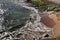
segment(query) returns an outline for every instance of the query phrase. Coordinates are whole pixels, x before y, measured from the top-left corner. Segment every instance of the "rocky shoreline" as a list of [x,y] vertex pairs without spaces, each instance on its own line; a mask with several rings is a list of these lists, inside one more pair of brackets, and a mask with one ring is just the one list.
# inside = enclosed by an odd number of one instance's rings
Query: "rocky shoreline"
[[[60,9],[58,9],[54,11],[50,10],[48,11],[48,10],[46,10],[46,8],[43,7],[42,8],[39,8],[39,7],[33,7],[33,6],[30,6],[30,3],[25,3],[24,0],[21,2],[21,0],[20,1],[17,1],[16,2],[11,0],[12,2],[9,1],[9,2],[6,3],[4,2],[4,3],[2,3],[2,6],[0,11],[1,11],[0,14],[1,14],[2,11],[2,14],[4,14],[3,17],[0,17],[4,19],[3,21],[4,24],[1,23],[0,21],[1,24],[2,24],[1,27],[2,27],[2,25],[3,25],[4,28],[4,31],[2,31],[0,32],[0,40],[40,40],[40,39],[43,39],[48,37],[49,38],[55,37],[57,35],[57,32],[59,30],[59,26],[58,26],[60,24],[60,22],[59,22],[55,20],[55,17],[57,17],[59,21],[60,20],[60,14],[57,14],[55,15],[55,13],[54,12],[59,11]],[[58,26],[58,28],[56,29],[56,26]],[[19,20],[17,21],[17,19]],[[3,13],[2,10],[3,10]],[[59,31],[58,34],[59,34]],[[10,4],[10,3],[12,3]],[[22,4],[20,5],[20,4]],[[5,8],[5,7],[7,7]],[[21,15],[23,15],[21,16]],[[57,23],[59,23],[57,24]],[[2,30],[2,28],[1,29]],[[3,1],[2,2],[3,2]],[[4,17],[4,18],[3,17]],[[2,20],[1,21],[2,21]],[[55,29],[56,29],[56,30]],[[57,30],[58,29],[58,30]]]

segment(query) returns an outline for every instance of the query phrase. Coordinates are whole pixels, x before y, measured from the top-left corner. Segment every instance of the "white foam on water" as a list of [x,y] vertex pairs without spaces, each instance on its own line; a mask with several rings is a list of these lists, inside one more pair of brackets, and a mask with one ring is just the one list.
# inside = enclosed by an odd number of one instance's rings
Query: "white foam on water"
[[[46,26],[42,23],[40,22],[41,18],[39,14],[38,15],[38,10],[33,7],[23,6],[24,7],[30,10],[34,11],[34,13],[30,15],[33,21],[33,19],[35,19],[37,20],[34,20],[34,23],[28,21],[24,27],[29,28],[27,29],[31,31],[35,31],[46,32],[50,32],[52,30]],[[36,17],[36,18],[33,17],[37,16]]]
[[4,18],[2,16],[4,12],[3,9],[0,9],[0,32],[3,28],[2,25]]
[[3,14],[4,12],[1,8],[0,10],[0,14]]
[[38,10],[33,7],[23,6],[23,7],[33,11],[36,13],[38,13]]

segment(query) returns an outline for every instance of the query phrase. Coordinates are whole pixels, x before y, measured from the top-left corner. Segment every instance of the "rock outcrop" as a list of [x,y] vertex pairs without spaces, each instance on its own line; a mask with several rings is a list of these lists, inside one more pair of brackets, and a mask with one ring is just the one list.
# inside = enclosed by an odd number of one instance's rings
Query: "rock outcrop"
[[60,0],[48,0],[46,1],[52,2],[58,4],[60,4]]

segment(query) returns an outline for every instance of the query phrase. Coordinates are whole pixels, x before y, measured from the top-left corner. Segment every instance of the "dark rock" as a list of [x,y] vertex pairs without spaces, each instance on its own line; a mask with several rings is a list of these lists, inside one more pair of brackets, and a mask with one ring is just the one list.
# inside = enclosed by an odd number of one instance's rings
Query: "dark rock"
[[26,2],[31,2],[31,0],[27,0]]
[[43,37],[49,37],[49,35],[47,34]]

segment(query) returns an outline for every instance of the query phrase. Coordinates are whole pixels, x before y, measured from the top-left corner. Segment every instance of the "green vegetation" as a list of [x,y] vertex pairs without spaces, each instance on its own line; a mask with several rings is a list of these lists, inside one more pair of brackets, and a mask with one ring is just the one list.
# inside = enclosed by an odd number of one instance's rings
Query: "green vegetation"
[[54,8],[59,8],[60,6],[60,5],[54,4],[55,3],[48,2],[45,0],[32,0],[32,4],[38,7],[43,6],[51,9]]
[[47,39],[41,39],[44,40],[57,40],[53,38],[51,38],[53,39],[49,38],[45,38]]
[[58,38],[50,38],[40,39],[43,40],[60,40],[60,37],[56,37]]

